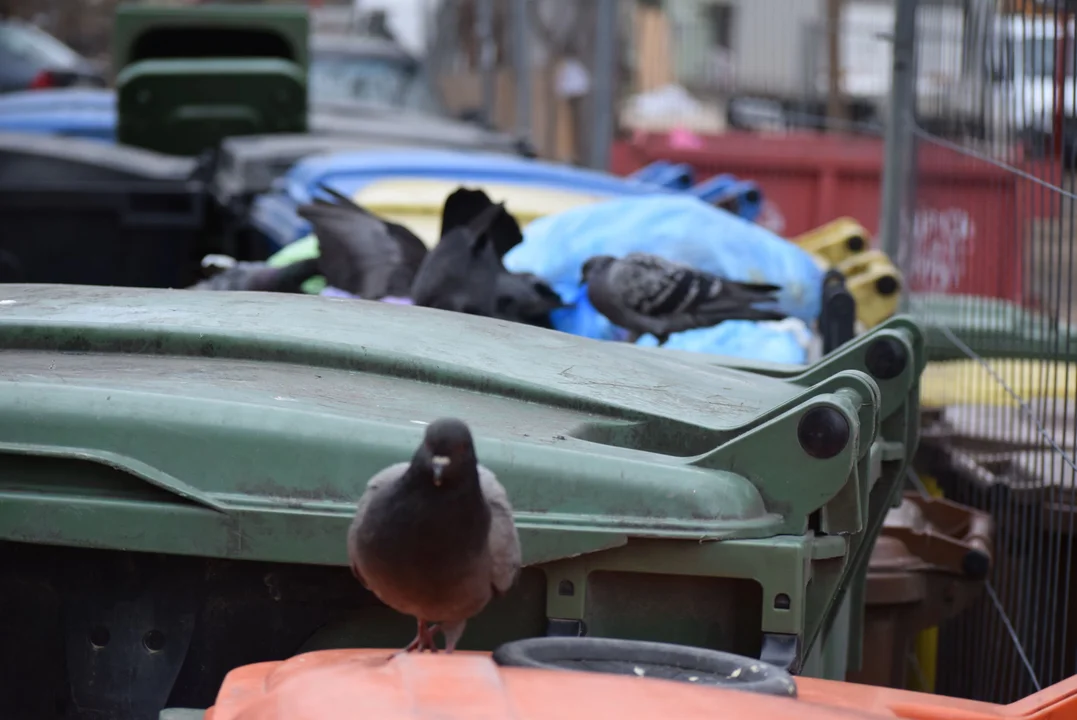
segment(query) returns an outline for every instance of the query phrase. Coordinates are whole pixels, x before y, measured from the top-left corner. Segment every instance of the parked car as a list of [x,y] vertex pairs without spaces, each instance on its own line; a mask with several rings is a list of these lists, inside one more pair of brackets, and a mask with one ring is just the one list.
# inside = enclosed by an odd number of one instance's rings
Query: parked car
[[432,115],[449,115],[424,73],[421,62],[392,40],[363,35],[316,34],[311,37],[310,49],[311,55],[309,80],[310,98],[315,103],[357,102],[400,110],[407,110]]
[[31,24],[15,20],[0,20],[0,92],[48,88],[89,86],[94,87],[105,87],[106,83],[103,73],[92,63],[56,38]]

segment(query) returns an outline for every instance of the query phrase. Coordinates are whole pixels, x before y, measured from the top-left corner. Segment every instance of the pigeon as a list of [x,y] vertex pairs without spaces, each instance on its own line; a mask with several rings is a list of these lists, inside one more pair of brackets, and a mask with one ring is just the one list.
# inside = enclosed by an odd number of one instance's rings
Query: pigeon
[[492,598],[504,595],[512,587],[521,566],[521,552],[508,495],[493,473],[478,463],[469,427],[459,419],[445,418],[431,423],[411,461],[394,464],[372,476],[360,500],[348,534],[347,547],[351,569],[356,578],[388,607],[416,618],[418,629],[415,639],[396,654],[427,649],[435,653],[434,631],[443,633],[446,652],[453,652],[469,619],[480,612]]
[[257,291],[291,293],[300,293],[302,284],[307,280],[319,274],[318,258],[304,260],[284,266],[272,267],[263,262],[238,262],[228,256],[212,255],[203,259],[203,268],[210,276],[190,286],[188,290],[229,291]]
[[550,312],[566,306],[559,295],[544,281],[531,273],[512,273],[507,271],[498,275],[496,287],[496,301],[495,316],[501,319],[528,324],[551,329]]
[[[446,202],[442,236],[437,246],[427,255],[415,276],[410,295],[415,305],[490,317],[495,316],[498,275],[505,272],[498,249],[516,241],[515,236],[521,237],[518,226],[501,204],[490,203],[469,220],[453,225],[462,216],[451,210],[454,197],[458,197],[461,192],[475,192],[462,189],[453,194]],[[505,239],[499,234],[514,229],[513,237]]]
[[[443,208],[441,234],[442,238],[453,229],[466,225],[494,204],[483,190],[458,187],[446,200]],[[513,216],[506,211],[499,214],[492,222],[490,231],[495,252],[499,258],[503,258],[511,249],[523,241],[523,236],[519,225]]]
[[594,308],[612,323],[629,331],[628,342],[634,342],[645,333],[651,333],[663,346],[671,334],[697,328],[714,326],[726,320],[781,320],[787,316],[775,310],[753,308],[754,303],[777,302],[776,293],[782,289],[776,285],[733,282],[651,254],[636,252],[619,259],[604,255],[592,257],[585,262],[582,271],[583,280],[587,285],[587,296]]
[[320,258],[319,266],[328,284],[364,299],[376,300],[386,296],[407,296],[416,272],[428,252],[421,240],[403,226],[383,220],[339,193],[323,185],[322,189],[336,201],[318,200],[298,207],[298,214],[310,222],[318,239]]

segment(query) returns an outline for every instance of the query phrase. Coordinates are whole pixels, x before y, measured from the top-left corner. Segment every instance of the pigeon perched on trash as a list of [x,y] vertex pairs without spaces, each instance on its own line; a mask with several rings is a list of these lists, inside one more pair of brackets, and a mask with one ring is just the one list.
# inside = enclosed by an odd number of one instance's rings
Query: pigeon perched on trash
[[268,292],[299,293],[304,282],[320,273],[317,259],[310,259],[279,267],[273,267],[263,262],[250,262],[238,261],[228,256],[215,254],[206,256],[202,262],[203,272],[209,276],[186,289],[193,290],[224,291],[259,291]]
[[[441,238],[454,229],[466,225],[494,204],[487,194],[482,189],[473,189],[460,186],[446,198],[442,213]],[[523,241],[523,235],[518,223],[510,213],[503,211],[492,220],[490,228],[491,238],[496,255],[501,258]]]
[[387,606],[417,619],[417,637],[400,652],[429,650],[435,652],[434,632],[439,630],[444,635],[446,652],[453,652],[469,619],[480,612],[492,598],[509,592],[521,566],[521,551],[508,496],[492,472],[478,463],[470,429],[459,419],[444,418],[430,424],[410,463],[397,463],[372,476],[360,500],[346,541],[352,573]]
[[319,266],[329,285],[365,299],[376,300],[386,296],[407,297],[416,272],[428,252],[421,240],[403,226],[385,221],[341,194],[324,185],[320,188],[332,197],[334,201],[318,200],[298,207],[298,214],[310,222],[318,239],[320,259]]
[[542,279],[530,273],[512,273],[507,271],[498,275],[496,289],[496,304],[495,313],[498,318],[552,329],[550,312],[567,306],[559,295]]
[[[499,250],[519,243],[522,237],[518,224],[505,209],[503,203],[493,204],[483,192],[460,188],[447,199],[443,213],[443,232],[438,244],[426,257],[415,276],[410,295],[415,305],[490,317],[495,316],[498,275],[505,271]],[[467,212],[478,210],[476,214],[465,220]],[[466,204],[464,212],[457,208]]]
[[582,279],[587,285],[588,298],[595,309],[612,323],[629,331],[628,342],[634,342],[647,333],[654,335],[662,346],[673,333],[716,325],[727,320],[780,320],[786,317],[785,313],[754,307],[760,303],[775,303],[780,287],[776,285],[734,282],[655,255],[644,253],[631,253],[622,258],[603,255],[588,258],[582,269]]

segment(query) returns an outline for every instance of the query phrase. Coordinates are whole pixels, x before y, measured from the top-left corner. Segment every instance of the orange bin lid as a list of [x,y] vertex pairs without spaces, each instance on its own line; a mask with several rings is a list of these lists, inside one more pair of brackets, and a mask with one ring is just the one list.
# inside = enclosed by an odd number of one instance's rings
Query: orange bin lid
[[205,720],[475,720],[702,720],[742,718],[746,720],[827,720],[887,718],[907,718],[911,720],[985,720],[991,718],[1028,718],[1038,720],[1077,720],[1077,677],[1010,706],[1001,706],[856,684],[797,678],[798,700],[657,679],[580,672],[498,667],[486,653],[410,654],[390,659],[390,650],[328,650],[297,656],[286,661],[261,663],[238,668],[227,675],[214,707],[207,712]]

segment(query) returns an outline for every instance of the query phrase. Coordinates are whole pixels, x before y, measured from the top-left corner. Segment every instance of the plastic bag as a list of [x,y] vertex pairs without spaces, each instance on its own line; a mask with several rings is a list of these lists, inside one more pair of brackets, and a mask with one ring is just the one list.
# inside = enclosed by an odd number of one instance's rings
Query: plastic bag
[[508,270],[533,273],[544,279],[569,303],[578,298],[583,263],[592,256],[606,254],[620,257],[632,252],[650,252],[735,281],[771,283],[782,286],[778,306],[784,313],[812,323],[820,313],[823,270],[811,255],[794,244],[761,227],[689,195],[665,194],[618,198],[536,219],[524,229],[524,241],[504,257]]
[[[713,327],[698,329],[672,335],[663,348],[718,354],[745,359],[802,365],[808,362],[813,335],[806,324],[795,317],[775,322],[763,322],[730,320]],[[657,346],[657,339],[646,334],[635,344],[650,347]]]

